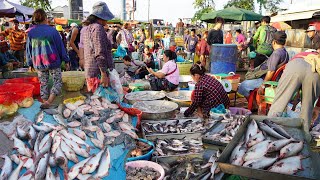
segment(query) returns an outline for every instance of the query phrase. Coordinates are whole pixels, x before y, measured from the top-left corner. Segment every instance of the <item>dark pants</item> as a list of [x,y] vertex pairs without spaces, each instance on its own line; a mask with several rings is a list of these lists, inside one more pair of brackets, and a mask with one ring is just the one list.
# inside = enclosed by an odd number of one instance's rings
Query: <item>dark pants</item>
[[266,60],[269,58],[266,56],[267,55],[257,53],[255,58],[254,61],[254,68],[260,65]]
[[13,56],[19,61],[19,62],[24,63],[24,51],[26,50],[15,50],[17,51],[12,51]]
[[166,79],[164,78],[160,79],[152,75],[149,80],[150,81],[151,89],[154,91],[160,91],[162,90],[167,91],[171,91],[175,90],[178,86],[179,85],[176,85],[170,82]]
[[70,70],[77,70],[79,67],[79,58],[77,54],[74,50],[70,50],[68,53],[70,60],[71,65]]

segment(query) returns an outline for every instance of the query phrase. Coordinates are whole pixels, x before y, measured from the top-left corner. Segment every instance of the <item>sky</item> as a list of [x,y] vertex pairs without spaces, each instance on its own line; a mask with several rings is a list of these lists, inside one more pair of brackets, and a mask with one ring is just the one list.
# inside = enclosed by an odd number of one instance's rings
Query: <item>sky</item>
[[[172,22],[174,23],[178,21],[178,18],[189,18],[193,17],[193,16],[196,11],[193,6],[194,0],[150,0],[150,19],[163,19],[167,22]],[[135,19],[140,20],[148,20],[148,0],[137,0],[137,10],[135,13]],[[116,16],[121,17],[121,11],[122,5],[121,7],[122,0],[104,0],[107,4],[111,12]],[[93,4],[100,0],[83,0],[83,6],[85,11],[91,12]],[[59,6],[68,5],[68,0],[52,0],[52,8]],[[223,9],[223,7],[228,0],[215,0],[216,5],[215,9],[218,10]],[[280,6],[284,7],[288,7],[288,5],[291,0],[284,0],[284,3]],[[308,4],[308,2],[319,2],[319,0],[303,0],[304,5]],[[294,4],[301,2],[301,0],[292,0]],[[19,3],[19,0],[8,0],[14,2]],[[131,0],[126,0],[129,1]]]

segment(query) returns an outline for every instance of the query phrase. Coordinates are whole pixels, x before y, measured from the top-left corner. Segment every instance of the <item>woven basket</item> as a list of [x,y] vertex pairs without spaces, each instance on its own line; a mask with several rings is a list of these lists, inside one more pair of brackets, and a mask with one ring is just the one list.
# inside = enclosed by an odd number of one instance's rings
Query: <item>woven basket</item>
[[64,87],[66,91],[79,91],[83,88],[85,81],[85,75],[83,71],[69,71],[65,72],[62,72],[62,80]]

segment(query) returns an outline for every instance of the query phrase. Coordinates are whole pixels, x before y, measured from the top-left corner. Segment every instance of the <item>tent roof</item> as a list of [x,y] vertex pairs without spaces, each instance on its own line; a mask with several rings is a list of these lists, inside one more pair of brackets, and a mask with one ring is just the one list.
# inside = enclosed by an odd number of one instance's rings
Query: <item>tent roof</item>
[[32,15],[34,11],[34,10],[35,9],[31,8],[14,3],[7,0],[0,0],[0,15],[4,15],[2,16],[9,15],[17,14]]

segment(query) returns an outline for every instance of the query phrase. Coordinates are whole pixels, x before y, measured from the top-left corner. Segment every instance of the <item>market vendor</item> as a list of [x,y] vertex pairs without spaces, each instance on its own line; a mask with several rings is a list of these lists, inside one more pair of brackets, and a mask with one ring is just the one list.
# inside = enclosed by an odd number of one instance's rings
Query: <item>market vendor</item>
[[288,52],[286,50],[284,46],[287,38],[286,33],[282,31],[279,31],[274,34],[274,38],[272,44],[274,50],[271,56],[263,63],[259,66],[252,72],[248,72],[246,75],[246,80],[241,83],[238,90],[238,93],[248,98],[250,94],[250,91],[255,90],[253,89],[259,88],[259,91],[262,92],[264,85],[263,87],[263,82],[270,81],[277,69],[288,62],[289,58]]
[[132,60],[130,56],[127,55],[123,57],[123,60],[126,67],[125,66],[125,70],[129,76],[130,75],[133,78],[137,79],[141,79],[145,78],[145,76],[149,74],[149,73],[146,68],[147,65],[142,61],[134,60]]
[[176,53],[170,50],[165,50],[163,56],[163,60],[165,63],[162,69],[156,72],[154,72],[151,68],[147,68],[148,71],[151,75],[149,79],[151,87],[152,90],[157,91],[163,90],[168,91],[172,91],[176,89],[178,87],[179,83],[179,70],[175,60],[176,60],[177,56]]
[[229,107],[230,103],[229,97],[228,96],[222,85],[219,81],[212,77],[206,74],[205,75],[206,70],[204,66],[202,66],[200,62],[198,62],[192,66],[190,70],[190,75],[191,73],[192,78],[196,83],[194,92],[194,96],[192,99],[192,103],[190,107],[183,113],[186,117],[190,116],[195,112],[193,111],[198,110],[198,114],[200,117],[207,118],[211,115],[209,114],[211,109],[216,107],[221,104],[222,104],[227,108]]
[[109,86],[109,77],[107,73],[108,69],[110,70],[114,69],[114,62],[112,56],[112,45],[105,32],[104,27],[108,21],[114,18],[113,14],[110,12],[108,7],[106,3],[101,1],[94,4],[92,14],[87,18],[86,22],[87,26],[81,31],[81,35],[80,42],[83,46],[84,58],[83,57],[85,73],[87,83],[88,91],[94,92],[100,84],[104,87]]
[[[287,64],[279,82],[273,102],[268,114],[268,116],[282,116],[282,112],[286,109],[287,105],[298,90],[302,89],[302,102],[301,109],[300,118],[304,119],[304,124],[305,132],[309,132],[309,128],[312,123],[317,119],[320,109],[320,100],[314,108],[314,103],[320,95],[320,54],[316,52],[309,52],[307,53],[301,53],[297,55],[291,60]],[[318,43],[318,50],[320,50],[320,43]],[[316,115],[312,119],[313,113]]]

